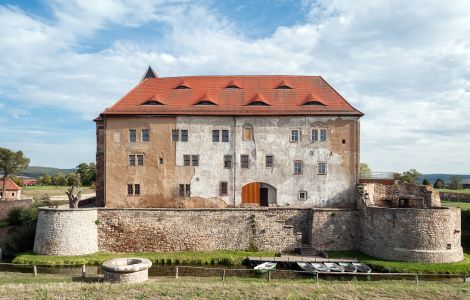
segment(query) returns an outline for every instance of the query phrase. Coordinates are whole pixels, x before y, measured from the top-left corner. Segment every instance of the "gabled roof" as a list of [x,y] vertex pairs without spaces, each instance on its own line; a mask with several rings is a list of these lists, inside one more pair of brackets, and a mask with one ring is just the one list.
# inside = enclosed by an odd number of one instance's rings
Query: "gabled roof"
[[[20,187],[13,181],[8,177],[6,182],[7,182],[6,186],[6,190],[12,191],[16,191],[21,190],[21,187]],[[0,193],[3,189],[4,183],[3,178],[0,178]]]
[[[102,115],[238,115],[343,115],[362,116],[363,114],[354,108],[320,76],[304,76],[268,75],[266,76],[192,76],[148,78],[137,85],[126,95],[111,107],[103,112]],[[153,97],[165,105],[144,106],[140,104]],[[208,99],[218,105],[210,105],[203,108],[194,104],[204,98]],[[248,105],[258,97],[269,106]],[[309,99],[314,99],[324,105],[302,105]],[[287,84],[292,89],[275,89],[282,84]],[[188,89],[174,89],[182,85],[189,87]],[[236,85],[241,88],[226,88],[231,85]]]

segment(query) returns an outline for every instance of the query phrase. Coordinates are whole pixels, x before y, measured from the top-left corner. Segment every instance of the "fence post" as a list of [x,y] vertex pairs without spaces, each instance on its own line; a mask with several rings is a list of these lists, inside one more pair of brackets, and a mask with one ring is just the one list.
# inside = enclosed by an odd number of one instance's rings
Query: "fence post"
[[82,278],[85,278],[86,276],[86,266],[84,263],[82,266]]
[[222,281],[226,280],[225,279],[226,271],[225,269],[221,270],[223,271],[222,276]]
[[463,283],[466,283],[466,280],[467,274],[464,274],[463,277]]
[[37,276],[37,266],[35,265],[33,265],[33,273],[36,278]]
[[271,279],[271,271],[268,271],[268,280],[270,283]]
[[317,271],[316,273],[316,280],[317,286],[319,283],[319,276]]
[[179,269],[177,265],[175,268],[175,277],[177,280],[178,277]]
[[419,282],[418,277],[418,273],[416,273],[415,276],[415,284],[418,284]]

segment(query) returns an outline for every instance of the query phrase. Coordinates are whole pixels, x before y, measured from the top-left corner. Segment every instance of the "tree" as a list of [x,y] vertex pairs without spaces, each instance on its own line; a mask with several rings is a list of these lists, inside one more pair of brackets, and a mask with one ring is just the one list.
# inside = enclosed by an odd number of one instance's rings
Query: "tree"
[[363,178],[370,178],[372,177],[372,173],[371,169],[368,165],[367,163],[360,163],[360,177]]
[[435,188],[440,189],[444,188],[445,184],[443,180],[439,178],[435,181],[435,182],[433,186]]
[[23,187],[24,185],[24,181],[22,177],[15,176],[11,175],[10,178],[13,182],[15,182],[18,186]]
[[77,169],[77,174],[79,174],[81,183],[85,186],[90,186],[96,179],[96,167],[95,163],[88,163],[90,164],[85,163],[81,163],[76,167]]
[[71,186],[66,193],[69,199],[69,208],[78,208],[78,204],[81,199],[81,195],[82,191],[79,191],[75,196],[74,192],[75,186]]
[[455,190],[462,189],[462,187],[461,178],[458,176],[451,176],[450,179],[450,184],[449,188]]
[[66,184],[69,186],[79,186],[80,184],[80,178],[78,174],[74,173],[68,173],[65,177]]
[[430,181],[426,178],[424,178],[422,182],[422,185],[431,185]]
[[8,149],[0,147],[0,169],[3,173],[3,181],[4,183],[3,188],[2,199],[6,199],[6,183],[7,179],[10,175],[27,168],[29,164],[30,160],[24,156],[22,151],[14,152]]
[[41,176],[40,182],[42,185],[46,185],[47,186],[52,185],[52,180],[51,176],[47,175],[46,175],[42,177]]
[[[417,179],[423,174],[419,173],[416,169],[411,169],[407,171],[406,171],[399,175],[397,176],[396,174],[395,177],[396,179],[401,180],[405,182],[412,183],[416,183]],[[399,178],[396,178],[397,177]]]

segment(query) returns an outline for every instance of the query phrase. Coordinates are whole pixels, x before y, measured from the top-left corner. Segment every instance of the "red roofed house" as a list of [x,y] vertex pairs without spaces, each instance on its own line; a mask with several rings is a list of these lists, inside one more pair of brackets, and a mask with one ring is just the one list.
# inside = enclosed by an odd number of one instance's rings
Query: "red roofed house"
[[[6,181],[6,195],[5,200],[17,200],[21,198],[21,187],[20,187],[13,181],[8,177]],[[4,179],[0,177],[0,197],[3,201],[3,199]]]
[[97,128],[97,202],[107,207],[224,207],[269,206],[356,208],[355,187],[358,182],[359,156],[359,119],[363,114],[354,108],[320,76],[192,76],[159,78],[150,67],[140,83],[115,104],[101,113],[95,121]]

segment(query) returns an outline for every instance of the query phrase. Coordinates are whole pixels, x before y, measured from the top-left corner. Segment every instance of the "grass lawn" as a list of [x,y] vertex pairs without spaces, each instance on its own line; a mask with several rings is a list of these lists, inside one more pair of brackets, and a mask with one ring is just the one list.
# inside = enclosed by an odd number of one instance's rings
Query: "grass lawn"
[[175,264],[198,265],[211,264],[234,265],[242,265],[247,256],[275,256],[275,252],[262,251],[258,252],[238,251],[228,251],[191,251],[169,252],[162,253],[154,252],[118,253],[97,253],[88,255],[74,256],[54,256],[36,255],[30,252],[23,253],[14,258],[13,263],[21,264],[52,265],[65,265],[69,264],[76,265],[100,265],[106,260],[118,257],[140,257],[150,259],[153,263],[160,264]]
[[329,258],[355,258],[368,265],[376,272],[386,272],[399,273],[404,272],[417,273],[442,274],[446,273],[451,274],[470,274],[470,254],[464,253],[464,260],[460,262],[452,263],[435,264],[402,262],[383,260],[369,256],[357,251],[328,251]]
[[470,189],[450,190],[452,189],[434,189],[440,192],[454,193],[461,194],[470,194]]
[[452,207],[458,207],[462,209],[460,210],[470,210],[470,203],[462,202],[457,202],[445,201],[441,201],[441,205],[443,206]]
[[156,278],[140,284],[119,284],[70,282],[71,279],[63,276],[43,275],[36,277],[30,275],[3,273],[0,276],[0,298],[5,299],[145,299],[319,299],[453,299],[467,299],[470,292],[470,284],[458,283],[421,282],[417,285],[412,281],[321,281],[317,286],[312,279],[298,280],[274,280],[269,282],[265,279],[258,279],[226,278],[225,282],[217,278],[203,278],[185,277],[177,279],[171,278]]
[[[66,196],[65,192],[67,191],[69,187],[67,186],[25,186],[22,190],[22,194],[26,196],[32,197],[35,199],[39,199],[45,194],[49,195],[50,196]],[[81,190],[83,194],[95,193],[95,190],[88,187],[80,187],[79,190]]]

